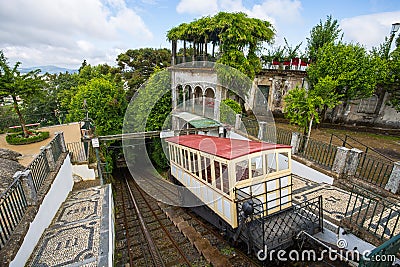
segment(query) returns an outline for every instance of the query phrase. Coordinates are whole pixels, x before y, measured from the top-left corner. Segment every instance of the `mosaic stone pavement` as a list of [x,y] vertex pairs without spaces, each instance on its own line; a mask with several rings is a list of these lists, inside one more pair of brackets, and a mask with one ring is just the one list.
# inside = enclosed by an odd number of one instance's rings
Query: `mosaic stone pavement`
[[366,199],[354,197],[350,198],[351,194],[349,192],[328,184],[314,182],[298,176],[293,176],[293,200],[296,202],[302,202],[322,195],[323,199],[324,219],[325,219],[337,225],[342,218],[351,215],[354,210],[355,214],[360,211],[367,214],[366,219],[363,223],[364,228],[369,229],[377,235],[382,235],[386,238],[390,238],[390,236],[400,234],[400,223],[399,219],[400,210],[400,206],[395,206],[389,207],[381,214],[380,212],[373,216],[373,207],[375,207],[376,202],[373,200],[366,201]]
[[387,239],[390,239],[390,237],[400,234],[400,206],[393,206],[389,208],[391,209],[386,209],[383,213],[379,213],[371,218],[369,218],[364,222],[363,227],[368,228],[376,234],[376,235],[381,236]]
[[105,205],[109,205],[104,200],[105,191],[107,187],[99,187],[101,186],[71,193],[68,198],[63,204],[55,216],[50,227],[46,229],[32,255],[30,262],[27,266],[63,266],[73,264],[73,266],[98,266],[99,259],[99,255],[105,253],[101,249],[102,247],[101,242],[108,242],[108,240],[102,240],[100,233],[102,230],[102,214]]
[[350,210],[358,210],[363,203],[357,199],[357,203],[354,203],[354,199],[350,202],[348,214],[345,214],[347,206],[349,203],[350,193],[337,187],[328,184],[322,183],[317,183],[298,176],[293,176],[293,198],[295,202],[302,202],[322,195],[323,199],[324,218],[334,223],[338,223],[346,215],[350,214]]

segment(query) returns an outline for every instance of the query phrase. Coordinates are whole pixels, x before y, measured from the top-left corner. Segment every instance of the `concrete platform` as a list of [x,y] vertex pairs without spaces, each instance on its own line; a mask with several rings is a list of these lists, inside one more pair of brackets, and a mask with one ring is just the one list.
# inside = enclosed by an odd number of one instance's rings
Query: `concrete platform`
[[112,192],[110,185],[104,185],[78,191],[72,192],[56,214],[50,227],[46,229],[30,258],[27,266],[112,266],[113,259],[114,227]]

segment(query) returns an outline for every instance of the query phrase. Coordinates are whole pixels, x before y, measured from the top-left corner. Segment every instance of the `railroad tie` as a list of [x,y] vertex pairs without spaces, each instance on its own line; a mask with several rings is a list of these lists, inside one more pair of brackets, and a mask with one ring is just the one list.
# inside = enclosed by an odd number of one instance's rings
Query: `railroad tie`
[[207,262],[211,263],[214,267],[228,267],[232,266],[226,256],[222,254],[218,249],[211,245],[210,241],[206,238],[202,237],[200,233],[192,226],[180,216],[173,210],[169,209],[165,204],[159,203],[159,205],[164,212],[167,216],[174,224],[178,229],[190,242],[197,250],[201,254],[203,255]]

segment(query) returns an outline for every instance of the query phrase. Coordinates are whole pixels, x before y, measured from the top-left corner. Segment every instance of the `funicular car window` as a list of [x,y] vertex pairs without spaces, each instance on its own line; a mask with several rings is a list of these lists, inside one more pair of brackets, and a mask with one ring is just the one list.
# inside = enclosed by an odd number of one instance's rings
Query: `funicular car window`
[[246,159],[242,161],[236,163],[235,169],[236,175],[236,182],[248,179],[249,177],[248,164],[248,160]]

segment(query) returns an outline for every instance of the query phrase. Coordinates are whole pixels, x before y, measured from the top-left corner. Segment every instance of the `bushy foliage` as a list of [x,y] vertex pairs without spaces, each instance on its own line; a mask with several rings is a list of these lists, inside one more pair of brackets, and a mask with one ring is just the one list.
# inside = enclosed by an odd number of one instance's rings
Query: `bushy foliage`
[[318,58],[318,53],[319,49],[323,47],[326,44],[338,42],[342,41],[343,34],[341,34],[341,30],[339,27],[339,22],[330,15],[329,15],[323,24],[322,19],[310,32],[310,36],[307,40],[307,45],[306,49],[309,57],[311,61],[316,62]]
[[225,99],[221,101],[220,110],[220,121],[227,124],[234,125],[236,118],[236,114],[240,114],[242,110],[240,104],[235,101],[231,99]]
[[124,79],[127,83],[128,90],[127,95],[129,100],[135,92],[150,76],[154,72],[156,68],[164,68],[170,66],[171,56],[170,50],[164,48],[160,49],[146,48],[139,49],[130,49],[123,53],[119,54],[117,58],[117,62],[122,74]]
[[126,113],[124,129],[130,132],[140,132],[156,130],[161,130],[172,109],[171,90],[170,91],[171,86],[170,73],[165,70],[159,70],[152,74],[149,79],[137,92],[131,101]]
[[83,105],[86,100],[86,105],[89,117],[93,120],[96,127],[96,133],[99,135],[104,135],[121,133],[123,121],[123,119],[127,104],[124,90],[119,86],[113,82],[101,77],[92,79],[84,85],[79,85],[76,90],[76,94],[72,98],[69,107],[70,112],[67,117],[69,121],[80,121],[84,119],[86,115],[86,111],[83,106]]
[[24,136],[23,132],[20,132],[12,134],[8,134],[6,135],[6,139],[7,143],[14,145],[21,145],[34,143],[39,142],[48,138],[49,138],[49,132],[33,131],[28,131],[29,133],[28,137]]
[[325,106],[332,108],[338,104],[341,96],[335,93],[333,89],[337,86],[337,82],[330,77],[320,78],[320,80],[312,90],[307,90],[304,88],[296,88],[289,91],[287,95],[284,98],[284,108],[285,116],[289,119],[291,123],[295,124],[302,128],[304,133],[310,135],[311,127],[314,121],[319,124],[320,118],[320,111]]
[[206,44],[210,42],[219,46],[219,52],[221,55],[217,62],[223,64],[236,68],[252,79],[256,76],[254,75],[261,70],[261,63],[257,53],[260,52],[263,42],[272,42],[274,35],[274,30],[270,22],[254,18],[249,18],[246,14],[241,12],[235,13],[220,12],[212,17],[203,17],[190,23],[183,23],[169,30],[167,34],[167,38],[172,41],[181,40],[192,42],[195,44]]

